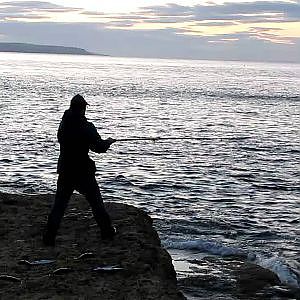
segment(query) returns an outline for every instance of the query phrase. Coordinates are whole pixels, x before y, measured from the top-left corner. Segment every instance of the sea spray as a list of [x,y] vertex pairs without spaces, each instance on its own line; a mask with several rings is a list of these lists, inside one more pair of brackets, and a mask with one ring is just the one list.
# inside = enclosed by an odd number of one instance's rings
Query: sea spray
[[300,276],[293,269],[284,259],[283,257],[275,256],[268,257],[249,251],[244,250],[237,247],[225,245],[218,241],[207,240],[199,239],[194,240],[188,240],[164,241],[164,246],[169,249],[188,250],[197,250],[200,252],[205,252],[214,255],[225,257],[233,256],[243,258],[251,263],[256,264],[262,267],[271,271],[276,274],[281,282],[286,285],[293,288],[300,288]]
[[173,249],[188,250],[197,250],[207,252],[214,255],[226,256],[230,256],[247,257],[248,253],[241,249],[235,247],[223,245],[221,242],[208,240],[198,239],[194,240],[185,240],[169,241],[165,241],[164,243],[165,247]]
[[281,282],[286,285],[293,288],[300,288],[300,278],[299,276],[293,269],[284,259],[284,258],[278,256],[274,256],[267,258],[259,255],[255,255],[257,256],[253,262],[264,268],[268,269],[276,274]]

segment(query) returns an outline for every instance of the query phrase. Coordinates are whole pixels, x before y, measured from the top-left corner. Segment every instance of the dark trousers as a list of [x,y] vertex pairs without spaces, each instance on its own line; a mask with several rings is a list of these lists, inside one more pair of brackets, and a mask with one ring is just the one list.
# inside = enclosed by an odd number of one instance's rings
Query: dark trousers
[[59,174],[57,185],[57,190],[54,204],[48,218],[47,226],[46,230],[47,234],[55,238],[65,211],[72,193],[76,190],[81,194],[85,196],[90,205],[95,219],[97,223],[100,228],[102,233],[110,232],[112,227],[110,218],[108,214],[105,209],[99,188],[93,172],[87,174],[81,175],[63,174]]

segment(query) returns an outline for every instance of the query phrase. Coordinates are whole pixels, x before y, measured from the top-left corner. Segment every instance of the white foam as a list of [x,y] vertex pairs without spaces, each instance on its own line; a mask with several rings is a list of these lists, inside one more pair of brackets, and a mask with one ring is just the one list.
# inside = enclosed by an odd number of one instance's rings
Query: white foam
[[254,263],[258,264],[258,265],[275,273],[283,284],[295,288],[300,288],[300,279],[296,272],[294,272],[292,268],[286,263],[284,259],[278,256],[275,256],[268,258],[257,255],[255,261],[254,259]]
[[195,239],[197,240],[192,240],[165,241],[163,245],[167,248],[175,249],[188,250],[197,250],[207,252],[215,255],[228,256],[240,256],[247,257],[247,253],[244,251],[238,248],[224,245],[222,243],[215,241],[210,241],[199,239]]
[[278,256],[266,257],[260,255],[252,252],[248,252],[243,250],[236,247],[228,246],[224,245],[220,242],[216,241],[210,241],[199,239],[194,240],[187,240],[165,241],[164,244],[165,247],[170,249],[191,250],[197,250],[200,252],[206,252],[214,255],[225,256],[236,256],[243,257],[247,259],[253,263],[271,271],[276,274],[281,282],[286,285],[293,288],[300,288],[300,277],[287,262],[283,258]]

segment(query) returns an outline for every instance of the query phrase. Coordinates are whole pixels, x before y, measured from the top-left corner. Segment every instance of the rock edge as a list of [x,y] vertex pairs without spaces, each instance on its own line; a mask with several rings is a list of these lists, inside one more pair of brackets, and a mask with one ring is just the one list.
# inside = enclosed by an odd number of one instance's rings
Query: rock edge
[[[173,267],[171,258],[167,251],[162,248],[157,232],[153,229],[151,218],[144,212],[132,206],[118,203],[106,203],[107,209],[118,229],[118,233],[114,241],[105,242],[100,240],[100,232],[94,220],[88,205],[84,198],[80,196],[72,196],[57,239],[57,246],[53,248],[44,247],[41,242],[41,233],[54,197],[53,195],[16,195],[0,193],[0,275],[11,275],[22,281],[8,280],[4,278],[0,279],[0,299],[171,299],[186,299],[177,288],[176,274]],[[19,264],[21,260],[33,261],[43,259],[56,260],[50,264],[34,266]],[[93,267],[115,265],[124,269],[114,272],[94,272]],[[84,253],[91,253],[81,258],[77,258]],[[61,268],[67,268],[60,272],[53,272]]]

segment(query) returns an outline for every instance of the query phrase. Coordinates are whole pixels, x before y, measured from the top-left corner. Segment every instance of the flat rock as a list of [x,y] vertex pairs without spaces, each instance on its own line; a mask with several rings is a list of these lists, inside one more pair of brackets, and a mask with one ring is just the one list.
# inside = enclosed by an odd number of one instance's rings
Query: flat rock
[[[93,218],[88,204],[84,198],[76,195],[72,197],[60,229],[55,248],[45,247],[41,241],[41,234],[53,201],[54,195],[13,195],[0,193],[0,275],[6,275],[21,278],[20,282],[4,280],[0,282],[0,299],[171,299],[185,299],[177,287],[176,274],[173,267],[171,258],[167,251],[162,248],[158,235],[152,226],[152,220],[146,213],[132,206],[118,203],[105,203],[106,207],[118,231],[116,237],[113,241],[101,241],[100,232]],[[21,260],[33,261],[42,260],[55,260],[55,263],[35,265],[17,264]],[[96,272],[92,270],[100,266],[117,266],[112,272]],[[82,259],[78,259],[83,253],[93,253],[86,256]],[[54,270],[66,270],[56,274]]]

